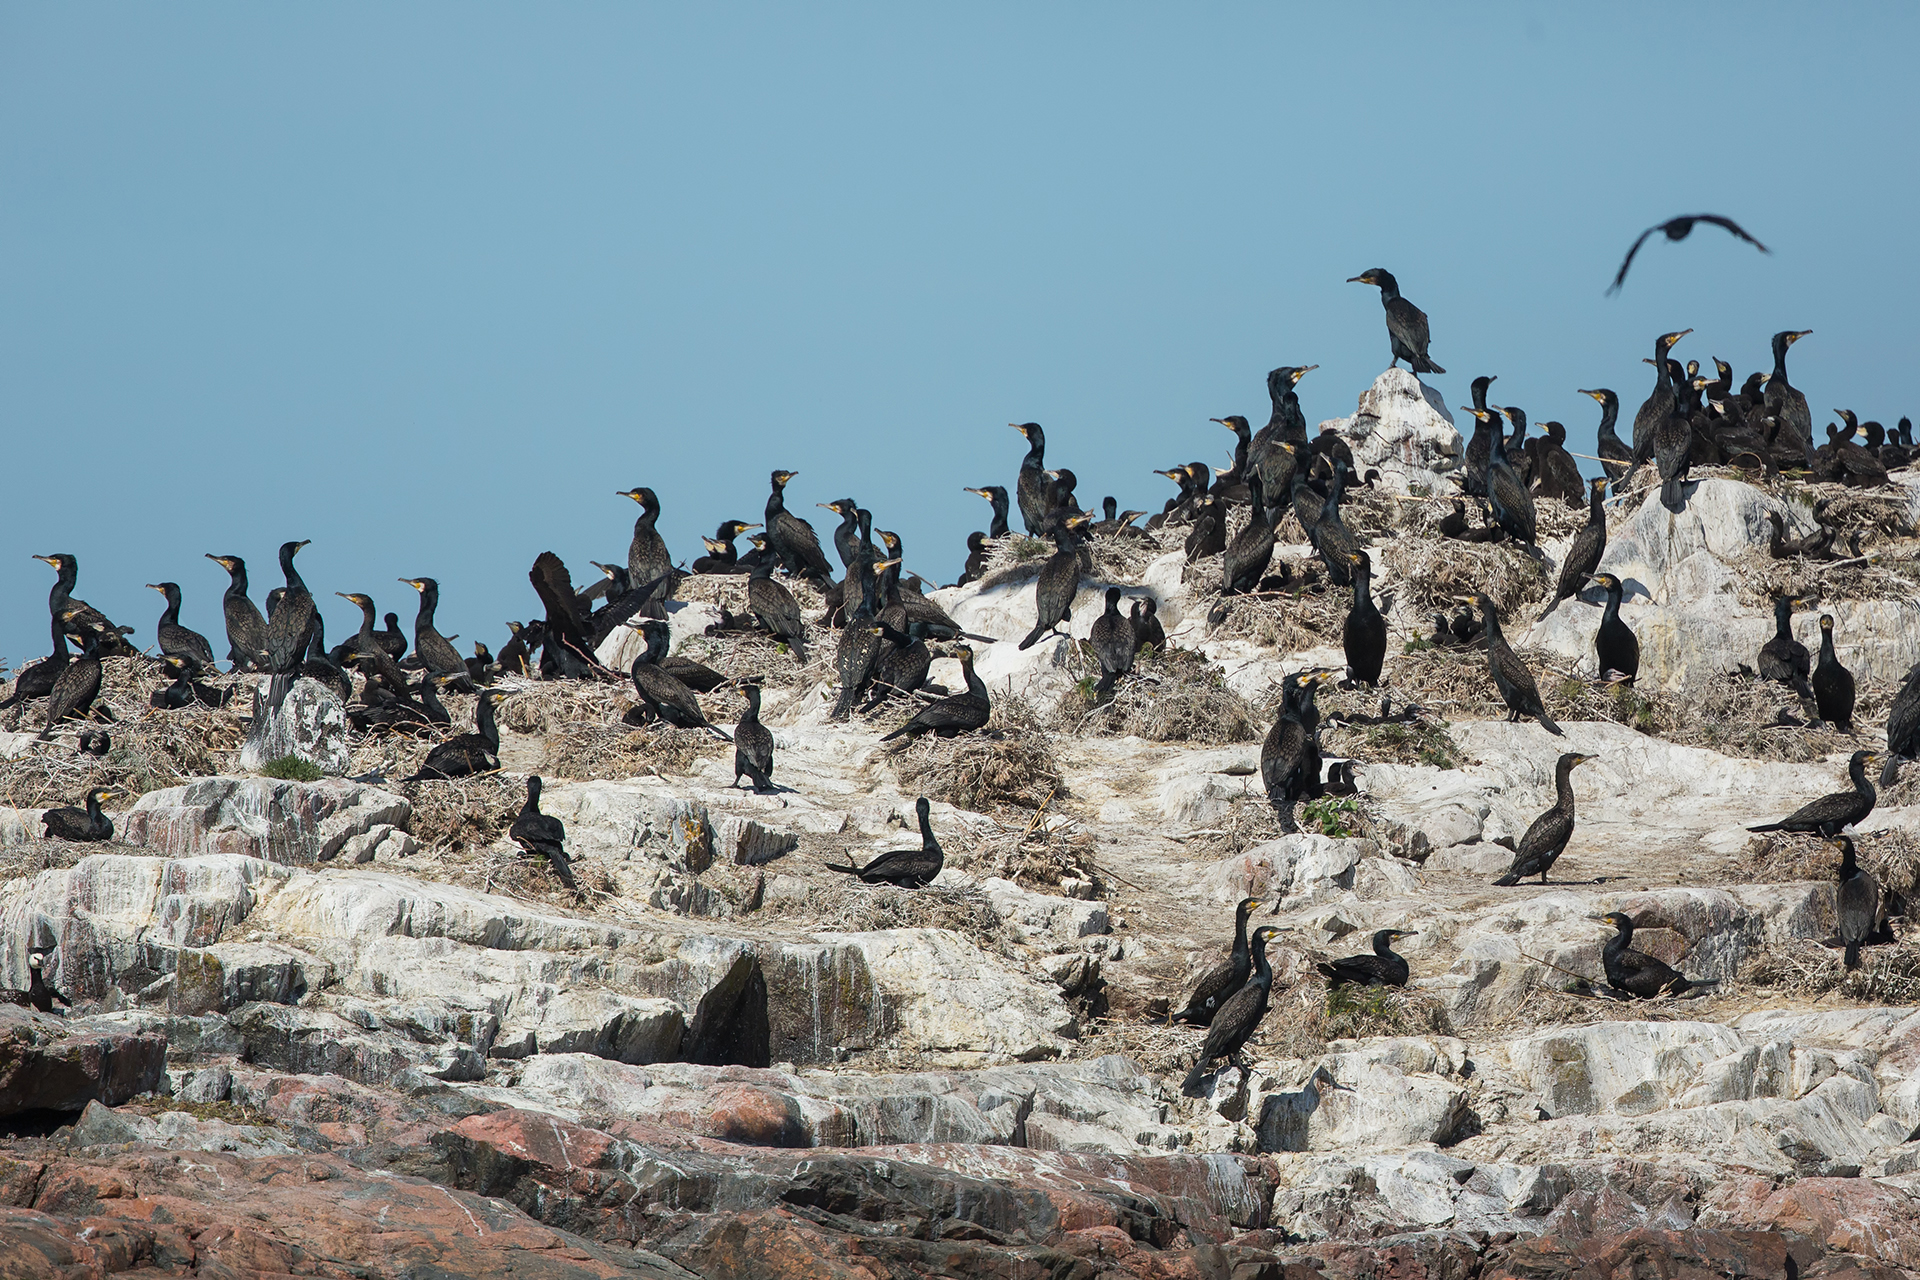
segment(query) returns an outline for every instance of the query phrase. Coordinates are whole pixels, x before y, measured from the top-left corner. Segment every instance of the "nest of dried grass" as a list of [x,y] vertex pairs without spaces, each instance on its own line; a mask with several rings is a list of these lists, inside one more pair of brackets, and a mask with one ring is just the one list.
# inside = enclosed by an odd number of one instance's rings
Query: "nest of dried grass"
[[1132,672],[1117,683],[1108,701],[1090,706],[1091,684],[1086,680],[1062,704],[1061,717],[1073,720],[1075,731],[1112,736],[1137,736],[1148,740],[1221,744],[1253,740],[1259,732],[1247,702],[1225,684],[1223,673],[1197,651],[1176,649],[1161,653],[1144,652],[1137,657]]
[[[1840,852],[1831,844],[1817,836],[1780,832],[1754,834],[1741,853],[1745,878],[1752,882],[1773,883],[1834,880],[1840,864]],[[1902,828],[1876,832],[1864,832],[1853,836],[1858,864],[1879,882],[1891,912],[1897,913],[1920,901],[1920,839]]]
[[1844,966],[1843,952],[1810,939],[1795,939],[1767,946],[1750,960],[1740,978],[1745,985],[1806,998],[1818,998],[1829,994],[1871,1005],[1905,1005],[1920,1001],[1920,943],[1908,937],[1893,945],[1868,946],[1861,951],[1861,968],[1849,972]]
[[1001,538],[987,540],[984,545],[990,550],[977,586],[985,590],[1037,576],[1043,564],[1056,550],[1052,541],[1017,532],[1010,532]]
[[450,851],[485,849],[504,836],[525,800],[525,780],[500,773],[457,779],[397,783],[394,788],[408,799],[412,807],[410,831],[422,848]]
[[[1022,831],[1004,829],[975,842],[966,856],[965,867],[973,875],[1006,879],[1037,891],[1057,891],[1067,880],[1080,880],[1103,886],[1095,860],[1095,834],[1072,823],[1037,822]],[[1095,893],[1104,896],[1104,887],[1096,887]]]
[[[687,773],[697,760],[724,752],[728,744],[708,732],[653,723],[637,729],[623,720],[637,702],[630,687],[594,681],[507,681],[511,696],[500,703],[495,714],[504,730],[543,738],[545,750],[543,771],[555,778],[583,780],[635,777],[653,771]],[[735,718],[744,705],[737,692],[724,688],[699,696],[708,719],[726,722]],[[473,697],[446,700],[455,722],[435,735],[435,742],[470,729]],[[412,766],[416,769],[434,744],[429,742],[413,749]]]
[[807,928],[835,932],[863,932],[892,929],[925,928],[948,930],[962,935],[985,950],[1005,957],[1014,954],[1003,926],[986,895],[977,889],[932,886],[911,890],[854,881],[810,886],[801,901],[782,900],[781,918],[788,923],[805,922]]
[[1527,606],[1542,602],[1553,586],[1543,557],[1514,543],[1468,543],[1456,539],[1407,537],[1390,541],[1375,549],[1376,564],[1390,570],[1396,580],[1399,608],[1423,619],[1442,609],[1451,614],[1458,606],[1459,597],[1485,593],[1496,603],[1504,620]]
[[971,811],[987,812],[1006,807],[1038,809],[1054,794],[1067,795],[1054,751],[1052,736],[1031,704],[1016,695],[997,699],[988,725],[981,731],[944,740],[925,733],[890,757],[902,787]]
[[1862,557],[1833,561],[1797,559],[1774,560],[1761,553],[1750,553],[1731,564],[1738,597],[1749,606],[1767,606],[1778,596],[1794,596],[1821,600],[1912,599],[1920,595],[1920,547],[1909,543],[1885,546]]
[[[104,660],[102,689],[97,704],[110,710],[116,721],[69,722],[57,728],[52,739],[10,759],[0,760],[0,803],[23,809],[78,803],[89,788],[118,786],[130,799],[148,791],[181,785],[190,779],[222,772],[244,741],[251,708],[251,682],[247,678],[206,680],[211,687],[234,690],[228,706],[220,708],[193,707],[161,711],[150,707],[151,692],[171,682],[157,674],[164,670],[143,657]],[[105,758],[78,754],[73,745],[75,733],[86,727],[104,728],[113,746]],[[45,699],[14,708],[14,723],[23,731],[35,731],[45,718]]]
[[[1225,600],[1226,617],[1208,634],[1215,639],[1244,639],[1282,653],[1341,646],[1344,622],[1352,604],[1349,589],[1334,586],[1325,575],[1324,567],[1317,558],[1286,561],[1293,581],[1287,590],[1236,595]],[[1278,577],[1283,558],[1276,555],[1272,574]],[[1218,557],[1211,581],[1218,588]]]
[[1695,684],[1682,695],[1659,690],[1606,685],[1546,666],[1541,654],[1530,652],[1522,655],[1534,671],[1548,709],[1557,719],[1610,720],[1680,745],[1708,748],[1727,756],[1805,764],[1852,748],[1855,740],[1825,725],[1781,724],[1783,714],[1799,719],[1802,711],[1795,693],[1777,683],[1719,673]]
[[1454,1028],[1444,1004],[1432,995],[1413,989],[1330,986],[1315,976],[1273,993],[1270,1012],[1257,1039],[1263,1053],[1290,1058],[1313,1058],[1325,1052],[1332,1041],[1394,1036],[1454,1035]]
[[[830,677],[831,665],[839,632],[832,630],[812,629],[808,636],[807,662],[801,662],[785,643],[764,632],[725,631],[687,638],[677,649],[676,654],[709,666],[731,680],[759,677],[764,690],[809,688]],[[705,708],[709,699],[727,708],[719,718],[731,721],[745,705],[738,695],[717,691],[700,697]]]

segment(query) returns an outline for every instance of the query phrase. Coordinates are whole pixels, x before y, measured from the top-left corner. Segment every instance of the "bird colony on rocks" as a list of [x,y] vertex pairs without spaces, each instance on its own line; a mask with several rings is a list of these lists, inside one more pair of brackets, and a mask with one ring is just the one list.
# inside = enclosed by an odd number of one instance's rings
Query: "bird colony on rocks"
[[[1822,441],[1787,364],[1805,329],[1784,329],[1746,378],[1684,326],[1649,336],[1651,370],[1593,370],[1614,388],[1566,389],[1565,409],[1498,405],[1495,374],[1474,376],[1458,420],[1432,381],[1471,359],[1376,267],[1392,362],[1347,415],[1307,426],[1308,362],[1273,368],[1266,421],[1204,405],[1139,465],[1143,492],[1091,502],[1034,421],[973,486],[804,502],[838,483],[779,457],[755,521],[728,514],[688,561],[657,530],[669,492],[620,490],[638,509],[627,551],[580,573],[548,550],[527,571],[529,616],[461,650],[437,625],[440,582],[414,576],[410,631],[368,581],[324,584],[359,616],[333,643],[289,539],[264,597],[240,554],[183,552],[150,636],[86,604],[74,555],[50,552],[49,653],[14,672],[0,732],[0,962],[13,1007],[0,1107],[12,1119],[3,1248],[29,1274],[856,1276],[1902,1275],[1920,1272],[1920,952],[1909,920],[1920,885],[1920,490],[1911,431],[1838,410]],[[952,587],[913,572],[933,557],[882,526],[905,505],[986,501]],[[1597,457],[1573,454],[1556,412],[1599,407]],[[181,602],[222,590],[221,635],[185,627]]]

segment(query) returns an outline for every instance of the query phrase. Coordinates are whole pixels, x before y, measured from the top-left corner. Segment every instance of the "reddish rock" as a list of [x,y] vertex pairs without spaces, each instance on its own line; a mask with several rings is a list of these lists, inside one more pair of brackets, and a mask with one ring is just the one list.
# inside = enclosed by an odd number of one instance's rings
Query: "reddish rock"
[[1717,1189],[1701,1219],[1719,1226],[1788,1231],[1816,1240],[1827,1248],[1902,1267],[1920,1268],[1920,1198],[1867,1178],[1807,1178],[1774,1190],[1758,1179],[1748,1179]]
[[92,1019],[69,1020],[9,1005],[0,1006],[0,1116],[36,1110],[78,1112],[95,1099],[111,1107],[157,1087],[165,1068],[166,1042],[164,1035],[133,1031],[123,1026]]
[[1628,1232],[1583,1238],[1549,1235],[1516,1243],[1480,1273],[1482,1280],[1638,1280],[1645,1276],[1667,1280],[1775,1280],[1797,1274],[1821,1256],[1819,1248],[1772,1231],[1724,1231],[1701,1228],[1674,1230],[1642,1228]]

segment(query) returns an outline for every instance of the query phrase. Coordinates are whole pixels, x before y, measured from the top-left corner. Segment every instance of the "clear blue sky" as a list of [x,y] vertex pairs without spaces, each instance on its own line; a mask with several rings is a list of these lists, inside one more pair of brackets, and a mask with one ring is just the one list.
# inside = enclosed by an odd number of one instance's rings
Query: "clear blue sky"
[[[613,491],[648,484],[663,495],[668,546],[684,561],[723,516],[759,519],[772,467],[795,468],[794,507],[852,494],[907,540],[909,567],[949,580],[986,506],[960,486],[1012,482],[1023,446],[1007,422],[1038,419],[1087,500],[1154,508],[1170,489],[1151,469],[1223,452],[1228,412],[1264,422],[1269,367],[1319,363],[1301,389],[1309,422],[1346,413],[1389,356],[1377,294],[1344,278],[1384,265],[1431,317],[1439,388],[1458,405],[1475,373],[1499,374],[1494,399],[1568,422],[1577,448],[1589,445],[1597,409],[1576,388],[1613,385],[1632,412],[1652,378],[1642,359],[1658,331],[1694,327],[1676,355],[1765,369],[1773,330],[1813,328],[1791,357],[1821,425],[1835,405],[1890,422],[1912,410],[1917,9],[1891,6],[1213,6],[49,5],[0,5],[0,408],[9,447],[0,557],[0,652],[15,663],[47,652],[44,552],[78,554],[81,595],[151,642],[161,601],[143,582],[181,581],[188,621],[223,645],[215,551],[245,555],[262,598],[283,539],[312,539],[300,561],[337,637],[357,616],[332,590],[366,590],[410,622],[415,598],[395,577],[432,574],[443,586],[442,630],[500,645],[504,621],[538,611],[524,574],[539,550],[555,549],[584,583],[591,559],[622,561],[636,508]],[[1622,297],[1601,294],[1630,239],[1655,220],[1705,209],[1734,215],[1777,251],[1767,258],[1711,229],[1644,249]]]

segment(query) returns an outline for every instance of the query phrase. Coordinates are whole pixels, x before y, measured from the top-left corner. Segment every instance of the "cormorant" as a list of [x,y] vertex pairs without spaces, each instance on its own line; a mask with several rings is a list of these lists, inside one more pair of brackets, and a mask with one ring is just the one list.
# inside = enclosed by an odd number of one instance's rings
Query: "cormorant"
[[78,754],[104,758],[111,754],[112,744],[110,736],[104,729],[82,729],[77,733],[76,750]]
[[1130,609],[1130,618],[1134,631],[1136,654],[1141,647],[1152,646],[1156,654],[1163,653],[1168,645],[1164,629],[1157,616],[1157,598],[1147,595],[1144,599],[1136,598]]
[[377,644],[398,663],[406,658],[409,648],[408,642],[400,627],[398,616],[393,612],[387,612],[384,616],[384,628],[374,633]]
[[1268,943],[1282,931],[1274,926],[1264,926],[1256,930],[1251,940],[1252,975],[1230,996],[1226,997],[1208,1025],[1208,1031],[1194,1066],[1183,1082],[1182,1093],[1190,1097],[1205,1097],[1204,1081],[1211,1063],[1222,1058],[1234,1061],[1249,1038],[1254,1034],[1268,1009],[1273,975],[1266,952]]
[[[483,642],[475,640],[472,646],[474,655],[464,660],[470,680],[476,685],[492,682],[498,673],[496,662],[489,648]],[[380,643],[378,632],[374,636],[376,643]]]
[[660,667],[659,662],[665,656],[670,637],[670,627],[665,621],[650,618],[625,624],[641,631],[645,639],[645,648],[632,664],[631,677],[641,701],[653,715],[668,724],[681,728],[706,730],[723,740],[730,741],[728,735],[708,722],[692,690]]
[[220,699],[215,690],[197,683],[196,677],[201,669],[176,653],[163,656],[162,662],[172,682],[150,694],[150,707],[163,710],[175,710],[199,703],[210,706],[220,705]]
[[709,554],[694,559],[690,570],[695,574],[728,574],[745,571],[739,565],[740,558],[733,542],[744,531],[762,527],[758,524],[734,520],[721,521],[714,538],[701,538]]
[[761,686],[759,679],[748,679],[737,682],[748,707],[737,722],[733,737],[736,750],[734,760],[735,774],[730,785],[737,787],[740,776],[747,776],[756,792],[776,790],[771,778],[774,743],[772,733],[760,722]]
[[1578,464],[1566,447],[1567,428],[1559,421],[1549,421],[1543,425],[1544,438],[1537,441],[1539,459],[1535,469],[1535,491],[1544,496],[1557,497],[1576,511],[1581,504],[1584,485]]
[[1029,449],[1022,461],[1016,484],[1016,497],[1027,533],[1032,536],[1045,536],[1052,532],[1052,484],[1045,465],[1045,434],[1039,423],[1011,424],[1028,441]]
[[1262,903],[1259,897],[1245,897],[1236,905],[1233,940],[1228,957],[1205,972],[1197,982],[1185,1008],[1171,1016],[1170,1022],[1181,1022],[1197,1026],[1210,1025],[1219,1007],[1246,983],[1252,968],[1247,929],[1249,914]]
[[990,485],[978,488],[966,487],[965,491],[979,495],[991,504],[992,512],[989,529],[985,535],[992,540],[1006,536],[1009,531],[1008,517],[1009,511],[1009,499],[1007,491],[1003,486]]
[[1596,569],[1605,551],[1607,540],[1607,526],[1604,502],[1608,480],[1603,476],[1590,480],[1588,521],[1575,536],[1561,564],[1554,595],[1539,617],[1542,621],[1555,609],[1561,600],[1576,596]]
[[1332,475],[1329,488],[1313,526],[1310,540],[1326,570],[1328,578],[1334,585],[1343,587],[1351,585],[1351,556],[1361,550],[1359,540],[1346,525],[1341,513],[1341,507],[1351,475],[1350,469],[1344,461],[1336,459],[1331,465]]
[[1810,331],[1781,331],[1773,336],[1774,369],[1765,386],[1764,405],[1767,413],[1774,418],[1794,465],[1804,465],[1812,453],[1812,424],[1810,410],[1804,395],[1789,382],[1786,367],[1787,349],[1800,339],[1811,334]]
[[892,851],[880,854],[861,867],[827,863],[826,869],[854,876],[869,884],[890,883],[902,888],[922,888],[931,882],[943,868],[944,856],[930,823],[930,801],[924,796],[917,800],[916,809],[922,840],[921,848]]
[[96,634],[101,638],[100,652],[103,657],[134,657],[136,652],[123,636],[133,629],[117,627],[99,611],[71,594],[77,582],[77,558],[69,553],[56,553],[50,556],[34,555],[34,559],[40,560],[56,569],[57,579],[49,594],[49,617],[63,621],[68,636],[83,640]]
[[1608,480],[1616,486],[1628,472],[1632,462],[1632,450],[1617,434],[1615,429],[1619,411],[1618,397],[1613,391],[1603,388],[1578,392],[1593,398],[1601,405],[1602,417],[1598,427],[1596,452]]
[[1118,679],[1131,671],[1135,652],[1133,629],[1129,619],[1120,613],[1119,604],[1123,593],[1120,587],[1109,587],[1105,594],[1105,611],[1094,623],[1089,636],[1089,643],[1102,669],[1102,674],[1094,689],[1097,697],[1111,691]]
[[1896,779],[1898,758],[1911,758],[1920,752],[1920,663],[1908,671],[1902,687],[1889,708],[1887,728],[1887,758],[1882,781],[1889,785]]
[[64,1008],[71,1008],[71,1002],[63,995],[46,982],[44,975],[44,953],[35,951],[29,955],[30,980],[27,1001],[38,1012],[51,1014],[56,1001]]
[[842,517],[840,524],[835,527],[832,535],[837,555],[845,568],[851,569],[854,558],[864,541],[859,526],[859,506],[856,500],[848,497],[828,503],[817,503],[816,506],[829,510]]
[[1589,918],[1613,926],[1617,932],[1603,947],[1602,960],[1608,984],[1615,989],[1640,998],[1650,998],[1664,994],[1678,995],[1696,987],[1714,985],[1691,981],[1670,966],[1642,952],[1631,950],[1630,946],[1636,926],[1632,918],[1620,911]]
[[538,775],[528,776],[526,798],[521,810],[509,828],[509,836],[526,854],[542,856],[567,890],[578,891],[570,859],[565,848],[565,826],[561,820],[541,813],[539,802],[543,781]]
[[1633,427],[1631,475],[1653,454],[1655,433],[1674,413],[1678,401],[1668,362],[1668,353],[1678,341],[1693,330],[1689,329],[1660,335],[1656,339],[1653,363],[1656,371],[1656,383],[1652,392],[1636,413]]
[[1630,248],[1607,292],[1611,294],[1618,292],[1622,286],[1634,257],[1646,240],[1657,232],[1664,233],[1668,240],[1677,242],[1686,238],[1698,221],[1721,227],[1765,253],[1770,253],[1769,249],[1727,217],[1711,214],[1698,214],[1675,217],[1643,231]]
[[750,610],[758,621],[778,639],[786,643],[797,661],[804,664],[807,660],[804,624],[798,602],[787,588],[772,579],[773,566],[770,562],[755,566],[747,585],[747,598]]
[[1572,768],[1596,757],[1576,752],[1566,752],[1559,757],[1556,766],[1556,802],[1530,825],[1518,844],[1513,862],[1508,872],[1493,883],[1498,886],[1514,886],[1524,877],[1539,874],[1542,886],[1547,885],[1547,873],[1567,846],[1575,825],[1575,800],[1570,780]]
[[1880,928],[1880,888],[1872,875],[1858,866],[1855,846],[1852,838],[1842,835],[1835,840],[1841,851],[1842,860],[1837,873],[1836,903],[1837,933],[1844,949],[1844,966],[1851,971],[1860,968],[1860,949],[1871,942]]
[[1355,552],[1351,554],[1353,590],[1353,603],[1343,624],[1342,639],[1350,678],[1371,688],[1378,686],[1387,644],[1387,626],[1370,594],[1371,560],[1365,552]]
[[265,638],[266,669],[272,676],[269,685],[269,706],[275,708],[280,705],[304,663],[317,613],[316,604],[294,564],[294,557],[310,540],[284,542],[279,551],[279,561],[286,584],[279,604],[267,622]]
[[1564,736],[1563,731],[1546,711],[1532,675],[1505,640],[1495,605],[1487,595],[1482,594],[1470,598],[1482,612],[1490,674],[1503,700],[1509,708],[1508,722],[1516,722],[1523,716],[1535,718],[1541,726],[1557,736]]
[[395,659],[381,644],[374,630],[375,604],[371,597],[363,593],[334,593],[359,607],[362,614],[361,626],[350,644],[363,675],[372,675],[397,696],[405,696],[409,683]]
[[927,706],[899,728],[881,738],[882,743],[904,736],[910,739],[929,731],[944,739],[984,727],[991,715],[991,705],[986,686],[974,670],[972,647],[961,645],[952,650],[960,662],[967,688],[965,692],[948,696]]
[[1502,410],[1512,425],[1512,433],[1505,438],[1505,446],[1508,462],[1524,484],[1531,486],[1534,478],[1532,467],[1533,450],[1527,436],[1527,414],[1518,407],[1508,406]]
[[1536,512],[1531,493],[1511,461],[1506,448],[1506,442],[1496,429],[1491,440],[1488,473],[1488,496],[1494,523],[1514,539],[1528,546],[1535,545],[1537,528]]
[[439,594],[437,581],[432,578],[398,579],[415,589],[420,597],[414,628],[414,651],[431,675],[456,677],[453,687],[467,692],[471,687],[464,660],[451,643],[436,630],[435,621]]
[[1332,672],[1297,672],[1284,680],[1281,712],[1263,740],[1260,765],[1263,784],[1283,832],[1297,831],[1292,808],[1300,799],[1317,797],[1321,782],[1314,739],[1319,713],[1314,701],[1319,685],[1333,679]]
[[12,692],[4,702],[0,702],[0,710],[26,701],[46,697],[51,693],[61,673],[72,659],[67,643],[65,626],[57,616],[51,622],[52,651],[50,655],[20,670],[15,678]]
[[1270,371],[1267,380],[1271,409],[1269,422],[1253,435],[1249,446],[1247,474],[1259,474],[1271,495],[1282,496],[1290,490],[1292,468],[1299,460],[1295,454],[1283,454],[1274,447],[1285,441],[1302,450],[1308,443],[1304,414],[1299,404],[1296,385],[1318,365],[1303,366],[1281,366]]
[[211,645],[205,637],[179,624],[179,612],[181,605],[181,594],[179,585],[170,581],[146,586],[161,593],[167,603],[157,626],[158,645],[163,654],[176,654],[202,667],[211,667],[214,661]]
[[85,717],[91,712],[101,687],[103,673],[101,655],[104,635],[96,630],[85,638],[83,652],[60,669],[49,695],[45,724],[37,736],[39,740],[49,740],[55,726],[68,717]]
[[1432,362],[1428,355],[1429,325],[1427,315],[1400,294],[1395,276],[1383,269],[1375,268],[1346,281],[1379,286],[1385,314],[1393,358],[1392,367],[1397,367],[1398,361],[1405,358],[1414,374],[1425,372],[1444,374],[1446,370]]
[[[1213,555],[1224,554],[1227,550],[1227,513],[1221,500],[1210,493],[1199,497],[1194,508],[1194,522],[1184,544],[1186,562],[1190,564]],[[1261,520],[1260,515],[1256,514],[1253,521]],[[1251,520],[1248,529],[1253,527]]]
[[1824,613],[1819,620],[1822,635],[1819,659],[1810,679],[1820,719],[1835,725],[1843,733],[1851,734],[1855,696],[1855,681],[1850,671],[1837,661],[1833,638],[1834,618]]
[[1782,820],[1748,827],[1751,832],[1793,832],[1818,834],[1831,840],[1842,828],[1858,824],[1870,814],[1877,802],[1877,794],[1866,773],[1866,765],[1881,758],[1878,753],[1864,749],[1853,752],[1847,769],[1854,789],[1821,796]]
[[543,629],[544,624],[536,623],[527,626],[513,620],[505,623],[510,633],[510,640],[502,647],[497,660],[502,671],[509,674],[528,676],[531,672],[531,656],[541,645],[535,629]]
[[68,806],[46,810],[42,819],[45,837],[75,842],[96,842],[110,840],[115,829],[112,821],[101,811],[101,799],[119,793],[116,787],[96,787],[87,791],[83,808]]
[[[1689,472],[1693,443],[1693,432],[1690,418],[1683,402],[1681,386],[1673,386],[1673,403],[1667,415],[1653,425],[1652,449],[1661,481],[1660,501],[1667,510],[1677,513],[1685,508],[1684,486]],[[1670,366],[1666,381],[1673,383]]]
[[1249,421],[1242,415],[1229,415],[1222,418],[1209,419],[1231,430],[1236,438],[1232,465],[1217,476],[1212,491],[1216,497],[1232,501],[1245,501],[1245,482],[1250,472],[1248,460],[1252,437]]
[[1808,680],[1811,668],[1811,658],[1805,646],[1793,638],[1791,626],[1792,609],[1804,601],[1785,597],[1774,600],[1776,632],[1759,650],[1758,671],[1762,679],[1789,685],[1804,696],[1812,695]]
[[655,526],[661,509],[655,491],[645,486],[615,494],[628,497],[640,505],[641,511],[635,522],[628,555],[627,566],[630,588],[642,592],[642,606],[667,598],[673,588],[675,574],[671,557]]
[[[1247,477],[1251,506],[1248,522],[1225,548],[1222,569],[1221,596],[1227,596],[1254,591],[1270,565],[1275,545],[1275,533],[1267,519],[1263,482],[1258,474]],[[1218,515],[1221,531],[1225,529],[1225,510]]]
[[1024,651],[1071,619],[1071,605],[1078,588],[1081,572],[1079,529],[1091,521],[1092,516],[1082,513],[1060,522],[1053,534],[1057,550],[1042,567],[1036,583],[1036,623],[1017,648]]
[[988,535],[977,530],[969,533],[966,542],[968,553],[962,573],[954,586],[964,586],[977,580],[984,575],[990,552],[986,545]]
[[225,568],[230,573],[230,584],[223,597],[223,612],[230,649],[228,658],[234,671],[253,669],[265,662],[267,621],[248,597],[248,578],[244,560],[237,556],[207,553],[206,557]]
[[1372,940],[1372,954],[1355,955],[1321,963],[1316,966],[1332,987],[1345,984],[1404,987],[1410,975],[1408,962],[1392,950],[1393,943],[1405,937],[1416,936],[1417,931],[1385,929],[1374,932]]
[[785,470],[776,470],[771,473],[771,489],[764,513],[764,529],[768,546],[791,575],[812,581],[823,590],[832,584],[832,575],[812,525],[787,510],[784,501],[784,487],[799,473]]
[[1475,420],[1475,426],[1466,446],[1463,485],[1463,492],[1469,496],[1485,498],[1489,496],[1489,477],[1493,448],[1500,438],[1499,423],[1500,419],[1497,410],[1463,407]]
[[1632,685],[1637,678],[1640,650],[1637,636],[1619,616],[1624,586],[1619,578],[1610,574],[1593,574],[1590,579],[1606,591],[1606,601],[1594,641],[1598,673],[1602,679],[1610,679],[1608,672],[1617,673],[1621,683]]
[[869,697],[861,709],[863,714],[869,713],[890,696],[912,694],[925,685],[930,668],[932,654],[926,642],[927,624],[919,620],[911,621],[903,633],[883,618],[877,622],[884,642],[881,652],[873,664]]
[[[453,737],[431,749],[419,770],[403,780],[407,782],[459,778],[495,771],[499,768],[500,737],[494,710],[496,703],[508,696],[499,689],[481,689],[476,702],[476,731]],[[426,678],[430,681],[434,678],[430,673]]]

